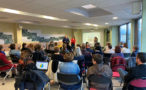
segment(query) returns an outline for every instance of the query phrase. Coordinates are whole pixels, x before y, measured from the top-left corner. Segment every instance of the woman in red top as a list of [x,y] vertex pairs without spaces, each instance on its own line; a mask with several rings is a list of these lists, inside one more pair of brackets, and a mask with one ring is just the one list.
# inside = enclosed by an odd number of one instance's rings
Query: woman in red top
[[74,37],[71,39],[71,45],[73,49],[75,47],[75,43],[76,41]]

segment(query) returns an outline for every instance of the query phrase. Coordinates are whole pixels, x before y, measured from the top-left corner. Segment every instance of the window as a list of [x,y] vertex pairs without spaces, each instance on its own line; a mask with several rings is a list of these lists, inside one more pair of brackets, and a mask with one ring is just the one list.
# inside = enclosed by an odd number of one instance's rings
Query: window
[[131,36],[130,38],[131,34],[131,23],[128,23],[128,27],[127,40],[127,44],[129,49],[131,46],[131,45],[130,42],[131,44],[130,40]]
[[120,42],[126,43],[126,38],[127,26],[126,24],[122,25],[120,27]]
[[138,22],[138,45],[140,51],[141,49],[141,36],[142,24],[142,19],[139,19]]

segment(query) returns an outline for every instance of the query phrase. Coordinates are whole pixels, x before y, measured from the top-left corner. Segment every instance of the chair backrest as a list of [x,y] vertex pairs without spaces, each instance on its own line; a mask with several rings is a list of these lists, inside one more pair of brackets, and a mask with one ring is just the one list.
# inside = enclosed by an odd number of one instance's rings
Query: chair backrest
[[125,70],[126,66],[126,62],[125,59],[119,56],[115,57],[114,56],[111,60],[111,66],[113,71],[117,71],[118,68],[121,68]]
[[102,75],[98,75],[92,74],[94,75],[90,75],[88,78],[89,82],[90,85],[90,82],[98,83],[103,84],[110,84],[112,82],[111,79]]
[[130,57],[127,61],[127,67],[128,69],[132,68],[136,66],[136,57]]
[[104,57],[109,58],[111,57],[112,53],[104,53]]
[[82,80],[80,80],[78,75],[74,74],[69,74],[57,73],[58,82],[62,84],[69,85],[73,85],[77,84]]
[[125,75],[129,72],[124,71],[122,68],[118,68],[118,71],[122,80],[124,81],[124,79]]
[[20,58],[16,55],[11,54],[10,56],[12,61],[13,62],[19,63],[18,62]]
[[127,58],[131,57],[131,53],[123,53],[125,58]]
[[132,86],[140,88],[146,88],[146,77],[140,77],[142,78],[138,78],[131,81],[130,84]]

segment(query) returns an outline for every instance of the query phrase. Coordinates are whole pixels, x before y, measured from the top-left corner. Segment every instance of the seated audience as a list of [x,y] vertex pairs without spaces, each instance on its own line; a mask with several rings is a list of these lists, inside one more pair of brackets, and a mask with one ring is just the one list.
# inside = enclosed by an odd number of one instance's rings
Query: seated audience
[[86,50],[90,52],[91,53],[95,52],[91,49],[91,48],[89,43],[87,41],[86,44]]
[[45,52],[43,50],[42,52],[41,45],[40,44],[36,44],[34,48],[35,50],[35,52],[33,54],[33,58],[31,58],[35,61],[33,62],[40,61],[44,61],[48,58],[45,56]]
[[62,48],[61,49],[60,53],[63,55],[68,52],[70,51],[67,49],[67,44],[64,43]]
[[101,49],[100,43],[95,43],[95,45],[94,49],[95,53],[99,54],[103,54],[102,47]]
[[29,49],[33,52],[34,52],[34,46],[31,42],[27,47]]
[[[72,62],[74,57],[73,53],[69,52],[71,53],[65,53],[64,57],[64,61],[66,62],[61,62],[59,66],[59,70],[61,73],[68,74],[74,74],[79,75],[80,71],[80,69],[78,65],[73,62]],[[80,84],[74,85],[73,86],[63,85],[61,83],[61,87],[65,90],[69,90],[66,88],[70,88],[69,87],[73,89],[71,90],[77,90],[75,88],[79,87],[80,89]]]
[[108,42],[105,47],[104,50],[105,51],[109,50],[109,46],[112,46],[111,43]]
[[27,45],[28,44],[24,43],[23,42],[21,51],[29,49],[27,47]]
[[10,48],[9,56],[10,55],[14,55],[18,57],[19,59],[21,54],[22,53],[18,50],[16,50],[16,48],[15,44],[11,44],[9,48]]
[[[108,66],[110,65],[103,64],[103,56],[99,54],[94,54],[93,57],[92,61],[94,65],[89,68],[87,72],[87,77],[89,80],[90,76],[94,75],[98,77],[99,75],[100,77],[103,76],[107,78],[112,79],[112,71],[110,67]],[[92,79],[90,83],[89,81],[89,85],[91,85],[88,87],[94,88],[98,90],[111,90],[109,88],[111,83],[105,84],[107,83],[101,84],[103,83],[98,83],[92,82]]]
[[90,54],[91,54],[88,50],[87,52],[86,45],[83,43],[81,47],[81,50],[83,55]]
[[133,49],[131,56],[132,57],[136,57],[138,53],[138,47],[136,46],[134,46]]
[[[13,64],[12,65],[12,61],[7,59],[5,55],[1,52],[0,53],[0,65],[3,65],[1,66],[0,67],[0,71],[4,71],[9,69],[14,65],[14,67],[17,67]],[[16,74],[15,69],[13,69],[12,72],[12,76],[13,78]],[[2,47],[4,46],[0,45],[1,48],[0,49],[4,48]]]
[[51,58],[53,60],[52,65],[52,70],[55,74],[57,70],[58,69],[59,61],[63,62],[64,61],[63,57],[60,53],[60,49],[57,47],[54,48],[54,53]]
[[114,53],[114,50],[112,49],[112,45],[107,45],[109,46],[105,49],[104,53]]
[[115,53],[111,55],[111,58],[119,56],[123,58],[124,58],[124,54],[122,53],[121,52],[121,47],[120,46],[116,46],[115,49]]
[[33,52],[32,54],[31,50],[27,49],[28,50],[23,50],[21,54],[21,58],[23,62],[24,62],[22,67],[17,70],[22,73],[20,74],[19,74],[17,78],[14,86],[16,87],[14,88],[19,88],[21,90],[25,90],[27,86],[27,88],[32,88],[28,90],[42,90],[42,89],[47,82],[49,81],[47,75],[46,77],[45,73],[39,70],[38,71],[36,65],[32,60]]
[[75,51],[75,56],[81,56],[82,55],[81,48],[79,44],[77,44]]
[[[127,88],[130,86],[128,86],[130,82],[131,81],[135,79],[142,78],[142,77],[146,77],[146,63],[145,65],[146,61],[146,53],[140,52],[142,53],[138,53],[136,59],[137,66],[131,69],[125,77],[124,79],[124,83],[123,90],[132,90]],[[138,89],[131,89],[134,90],[140,90]],[[144,89],[139,89],[142,90],[146,90]]]
[[129,50],[126,43],[125,42],[121,51],[123,53],[130,53],[130,48]]
[[53,51],[54,51],[54,42],[52,40],[48,46],[48,50]]
[[4,46],[0,45],[0,53],[3,53],[5,56],[5,52],[3,51],[3,47]]

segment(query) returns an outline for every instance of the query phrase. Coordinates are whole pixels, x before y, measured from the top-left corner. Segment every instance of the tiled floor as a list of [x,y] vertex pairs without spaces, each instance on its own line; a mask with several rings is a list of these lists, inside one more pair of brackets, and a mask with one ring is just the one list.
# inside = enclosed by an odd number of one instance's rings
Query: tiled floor
[[[14,84],[15,80],[11,78],[8,78],[6,81],[5,85],[1,85],[1,83],[2,79],[0,77],[0,90],[16,90],[14,88]],[[112,79],[113,83],[113,87],[114,85],[113,90],[122,90],[122,87],[120,87],[120,80],[118,78],[114,78]],[[51,86],[51,90],[58,90],[58,86],[54,85],[56,86]],[[85,88],[86,87],[84,84],[84,89],[85,90],[87,90],[87,88]]]

